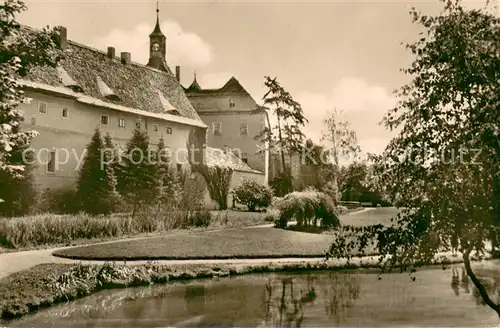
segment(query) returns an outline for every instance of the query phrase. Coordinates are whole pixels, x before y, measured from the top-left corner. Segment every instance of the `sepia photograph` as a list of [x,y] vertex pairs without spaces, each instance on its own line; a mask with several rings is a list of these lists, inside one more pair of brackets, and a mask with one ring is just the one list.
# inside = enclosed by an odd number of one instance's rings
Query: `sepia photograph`
[[500,0],[0,0],[0,327],[151,327],[257,327],[262,328],[323,327],[449,327],[500,328]]

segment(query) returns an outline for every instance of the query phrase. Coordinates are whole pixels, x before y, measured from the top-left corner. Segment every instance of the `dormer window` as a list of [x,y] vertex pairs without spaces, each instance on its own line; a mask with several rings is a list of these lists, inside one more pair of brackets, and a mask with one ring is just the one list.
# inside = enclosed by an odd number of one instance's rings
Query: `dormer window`
[[58,74],[61,81],[64,86],[69,88],[73,90],[71,91],[78,92],[83,92],[83,90],[81,86],[77,84],[77,82],[71,78],[69,74],[67,72],[62,66],[58,66],[57,69]]
[[157,90],[158,95],[159,97],[160,103],[164,112],[173,115],[179,115],[179,113],[177,110],[163,94],[161,91]]
[[180,113],[176,110],[170,110],[166,112],[168,113],[167,114],[175,115],[180,116]]
[[107,86],[100,76],[96,76],[97,84],[99,90],[102,96],[110,100],[120,101],[118,100],[120,100],[118,96],[114,93],[112,89]]

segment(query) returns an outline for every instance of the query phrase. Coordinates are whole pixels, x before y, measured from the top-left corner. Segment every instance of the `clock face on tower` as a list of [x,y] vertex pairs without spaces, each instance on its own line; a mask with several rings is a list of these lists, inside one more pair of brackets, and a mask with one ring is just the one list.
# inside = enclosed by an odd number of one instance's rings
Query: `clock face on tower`
[[153,51],[159,51],[160,49],[160,47],[158,43],[154,43],[152,47]]

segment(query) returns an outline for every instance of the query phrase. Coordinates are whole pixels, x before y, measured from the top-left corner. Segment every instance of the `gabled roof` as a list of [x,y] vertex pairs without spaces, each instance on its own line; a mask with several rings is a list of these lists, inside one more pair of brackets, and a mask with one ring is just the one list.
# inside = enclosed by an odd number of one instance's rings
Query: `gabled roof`
[[[137,63],[123,64],[118,57],[110,59],[106,53],[69,40],[65,54],[65,58],[60,64],[61,69],[44,66],[38,66],[31,69],[29,75],[22,78],[36,83],[59,89],[75,85],[81,88],[82,95],[95,100],[96,103],[102,103],[129,108],[135,110],[158,114],[164,114],[165,110],[158,92],[162,94],[169,104],[177,110],[180,116],[202,122],[200,118],[188,99],[182,87],[170,70],[166,73]],[[103,85],[113,93],[116,97],[103,94]],[[28,27],[27,31],[34,30]]]
[[218,148],[206,147],[206,162],[207,166],[212,167],[218,166],[219,167],[229,167],[236,171],[249,172],[260,174],[264,174],[262,172],[253,169],[235,154],[231,152],[227,152],[227,153],[223,150]]
[[202,89],[197,82],[195,78],[193,82],[189,88],[185,89],[188,96],[207,95],[229,95],[233,94],[244,95],[249,95],[249,94],[235,77],[231,77],[221,88],[211,89]]
[[185,90],[188,97],[192,105],[199,113],[216,111],[217,112],[252,112],[259,108],[258,104],[256,102],[235,77],[231,77],[221,88],[215,89],[201,89],[195,78],[191,86]]

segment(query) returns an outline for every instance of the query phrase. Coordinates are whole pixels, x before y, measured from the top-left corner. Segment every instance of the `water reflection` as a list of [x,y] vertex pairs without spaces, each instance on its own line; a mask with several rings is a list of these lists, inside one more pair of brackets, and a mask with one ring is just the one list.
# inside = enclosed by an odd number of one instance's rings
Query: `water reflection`
[[[460,296],[460,293],[471,294],[471,284],[472,286],[472,293],[477,305],[486,306],[486,305],[477,288],[472,283],[466,272],[465,267],[461,267],[461,275],[459,278],[458,270],[458,266],[452,268],[451,287],[456,296]],[[474,271],[478,278],[483,284],[492,300],[496,302],[500,302],[500,274],[498,270],[488,269],[479,269]]]
[[309,311],[314,315],[314,310],[318,305],[323,307],[325,313],[332,322],[339,323],[347,316],[348,309],[352,307],[360,292],[360,286],[356,276],[352,274],[345,274],[331,273],[326,276],[322,276],[322,279],[311,275],[305,277],[295,278],[269,279],[266,283],[266,295],[264,303],[266,304],[266,313],[264,322],[267,326],[270,324],[277,327],[301,327],[305,316],[305,312]]
[[[59,305],[6,325],[12,327],[20,326],[53,327],[179,327],[183,326],[196,327],[286,327],[379,326],[440,326],[459,325],[467,327],[489,326],[499,323],[495,313],[483,304],[482,300],[461,266],[452,266],[449,270],[429,269],[417,271],[418,279],[411,282],[407,274],[386,274],[379,281],[376,274],[368,274],[361,271],[341,272],[318,272],[307,274],[252,275],[218,280],[213,279],[110,291],[105,291],[77,301]],[[500,300],[500,266],[488,268],[475,269],[491,295],[495,294]]]

